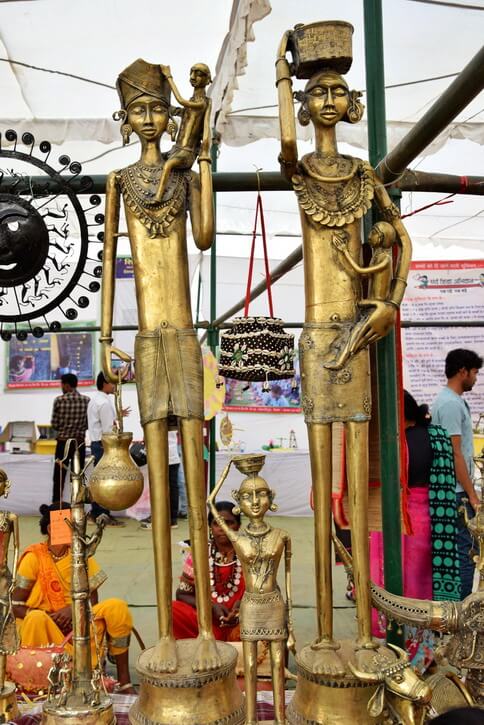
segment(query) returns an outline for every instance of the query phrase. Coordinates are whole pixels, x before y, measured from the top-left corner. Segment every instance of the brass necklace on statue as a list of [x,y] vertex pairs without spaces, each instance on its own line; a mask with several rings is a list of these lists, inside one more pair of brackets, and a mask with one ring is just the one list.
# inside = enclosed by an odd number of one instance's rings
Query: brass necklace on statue
[[320,175],[317,162],[319,158],[313,154],[308,154],[299,163],[300,173],[292,176],[292,182],[300,206],[313,222],[325,227],[342,227],[362,217],[370,207],[374,194],[374,173],[372,167],[365,161],[352,159],[348,171],[348,160],[344,157],[329,157],[320,159],[330,167],[335,164],[335,171],[342,172],[342,176],[336,176]]
[[186,204],[190,172],[180,172],[172,171],[168,178],[167,188],[162,200],[158,202],[155,198],[163,168],[162,164],[155,166],[149,166],[139,161],[121,170],[118,177],[122,194],[126,204],[133,213],[149,231],[151,237],[159,235],[165,236],[172,222],[184,208]]

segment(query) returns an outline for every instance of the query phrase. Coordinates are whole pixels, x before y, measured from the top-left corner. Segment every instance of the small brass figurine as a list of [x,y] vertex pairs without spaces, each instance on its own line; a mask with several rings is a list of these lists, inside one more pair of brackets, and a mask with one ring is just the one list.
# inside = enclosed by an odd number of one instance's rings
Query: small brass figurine
[[[304,253],[306,318],[299,345],[302,383],[302,405],[308,430],[314,500],[316,577],[318,636],[306,654],[309,671],[332,680],[349,675],[346,658],[333,634],[332,576],[331,557],[332,423],[344,422],[346,434],[346,460],[357,604],[358,638],[350,658],[358,672],[374,672],[391,664],[392,652],[378,648],[371,635],[368,534],[368,426],[371,414],[370,371],[368,346],[388,333],[393,326],[405,289],[411,254],[411,243],[398,212],[372,167],[365,161],[338,153],[335,127],[341,122],[357,123],[363,116],[363,108],[357,91],[351,91],[344,77],[352,62],[352,25],[332,20],[299,27],[285,33],[279,47],[276,68],[281,136],[281,169],[292,184],[299,203]],[[372,245],[381,245],[369,268],[360,267],[362,219],[374,199],[382,216],[391,228],[379,226],[372,231]],[[313,124],[316,149],[298,160],[291,74],[308,79],[304,91],[294,94],[301,103],[298,118],[302,125]],[[370,298],[363,298],[361,286],[362,275],[375,274]],[[400,251],[394,272],[387,249],[395,239]],[[290,49],[294,62],[291,66],[285,56]]]
[[165,192],[169,173],[175,168],[189,170],[193,165],[202,145],[203,149],[202,153],[208,154],[210,145],[210,115],[211,101],[206,97],[205,88],[212,81],[209,67],[202,63],[197,63],[190,69],[190,82],[194,89],[194,94],[189,100],[185,100],[179,92],[173,80],[169,66],[160,65],[161,72],[166,79],[176,99],[183,108],[181,115],[181,124],[176,137],[176,142],[164,165],[156,197],[157,201],[161,201]]
[[[0,718],[5,717],[7,722],[18,714],[15,692],[15,684],[6,680],[6,669],[7,655],[16,653],[20,645],[17,632],[11,597],[16,577],[19,552],[19,531],[17,515],[8,511],[0,510]],[[8,497],[11,484],[5,471],[0,468],[0,496]],[[11,537],[13,545],[13,556],[12,573],[9,569],[8,560],[9,546]]]
[[[243,646],[246,704],[246,725],[257,724],[256,706],[257,641],[269,641],[274,698],[275,724],[282,725],[286,724],[284,699],[285,677],[285,656],[286,642],[288,648],[295,651],[295,641],[292,622],[291,587],[291,541],[288,532],[270,526],[264,519],[266,512],[277,508],[273,502],[274,494],[265,480],[258,475],[264,463],[265,456],[248,454],[233,457],[223,472],[208,500],[214,518],[233,544],[243,570],[246,588],[240,605],[240,629]],[[248,526],[234,532],[219,514],[214,505],[216,496],[227,476],[232,463],[247,477],[242,482],[238,491],[232,491],[237,507],[249,520]],[[285,563],[286,604],[277,583],[277,570],[283,554]]]
[[47,701],[51,702],[59,696],[60,676],[60,668],[62,660],[62,653],[57,653],[52,656],[52,664],[49,670],[47,678],[49,683],[48,688]]

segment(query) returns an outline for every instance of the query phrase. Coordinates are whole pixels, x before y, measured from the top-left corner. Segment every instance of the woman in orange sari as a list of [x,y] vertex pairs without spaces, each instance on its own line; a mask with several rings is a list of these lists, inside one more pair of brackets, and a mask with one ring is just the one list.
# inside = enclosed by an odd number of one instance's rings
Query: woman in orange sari
[[[240,602],[245,590],[245,586],[241,566],[231,542],[209,512],[208,516],[209,532],[209,564],[212,602],[212,626],[215,638],[219,640],[233,642],[240,640],[239,612]],[[183,569],[175,600],[172,605],[173,619],[173,630],[175,639],[194,638],[198,636],[198,629],[195,599],[195,586],[193,572],[193,562],[190,552],[185,557]],[[241,522],[241,516],[233,514],[234,502],[218,501],[215,506],[230,528],[239,530]]]
[[[12,602],[22,645],[36,647],[64,643],[66,636],[72,631],[71,568],[72,557],[70,544],[53,545],[50,540],[50,512],[61,509],[70,509],[70,504],[56,502],[50,506],[41,505],[40,532],[47,536],[47,540],[30,546],[24,551],[18,566],[16,584],[12,597]],[[129,641],[132,628],[132,618],[127,605],[123,600],[115,598],[98,601],[98,589],[107,577],[93,557],[87,561],[95,635],[91,637],[93,663],[97,662],[97,648],[106,636],[108,651],[116,661],[119,690],[125,692],[134,692],[130,681],[128,655]],[[65,644],[66,652],[72,653],[71,644]]]

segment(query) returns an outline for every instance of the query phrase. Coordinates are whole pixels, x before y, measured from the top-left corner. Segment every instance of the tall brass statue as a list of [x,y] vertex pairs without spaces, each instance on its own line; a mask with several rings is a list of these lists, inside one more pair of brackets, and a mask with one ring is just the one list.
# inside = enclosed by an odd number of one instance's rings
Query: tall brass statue
[[[373,672],[385,665],[388,649],[379,651],[371,636],[368,536],[368,427],[371,414],[370,377],[368,345],[386,335],[393,326],[405,289],[411,254],[411,243],[398,212],[373,169],[367,162],[338,153],[335,127],[341,122],[357,123],[363,115],[360,93],[351,90],[342,74],[349,70],[352,60],[352,26],[343,22],[329,22],[297,27],[285,33],[279,47],[276,67],[281,135],[281,168],[292,184],[298,199],[303,237],[305,285],[305,322],[299,345],[302,382],[302,404],[308,431],[315,512],[315,544],[318,635],[307,654],[311,671],[335,679],[347,675],[346,658],[333,634],[331,554],[332,424],[338,421],[345,424],[347,473],[357,604],[358,638],[349,657],[358,671]],[[363,297],[361,279],[369,271],[359,267],[362,249],[362,219],[374,199],[382,217],[394,230],[399,251],[391,283],[383,299],[378,294],[370,298]],[[298,160],[291,74],[300,78],[308,79],[304,91],[294,94],[301,103],[297,118],[302,125],[314,125],[315,150]],[[385,247],[394,240],[385,229]],[[292,51],[293,65],[285,56]],[[379,268],[392,269],[387,262]]]
[[220,667],[221,660],[212,634],[208,559],[202,431],[203,417],[203,391],[202,358],[191,315],[186,236],[186,212],[190,214],[194,240],[200,250],[209,249],[213,236],[213,198],[208,140],[204,139],[199,157],[200,175],[173,164],[160,202],[156,196],[167,158],[160,150],[160,140],[170,121],[170,86],[160,67],[138,59],[118,75],[117,86],[122,108],[117,117],[123,121],[122,134],[125,139],[134,132],[141,141],[141,159],[132,165],[109,174],[107,182],[103,272],[101,336],[104,374],[114,383],[118,380],[111,364],[111,352],[116,248],[121,197],[123,201],[134,267],[139,327],[135,345],[136,382],[141,420],[147,452],[150,488],[158,615],[160,638],[150,657],[148,668],[155,672],[175,672],[177,668],[177,650],[172,633],[171,610],[172,585],[168,469],[168,416],[177,416],[182,443],[183,459],[190,509],[190,535],[196,575],[196,592],[200,642],[191,666],[195,672]]
[[[265,455],[249,454],[234,457],[225,468],[208,500],[214,518],[232,542],[242,566],[246,588],[241,602],[240,613],[241,638],[243,645],[246,703],[246,725],[257,725],[256,706],[257,641],[270,641],[271,670],[273,686],[275,718],[276,725],[286,725],[284,699],[285,677],[285,658],[286,640],[288,648],[296,650],[292,622],[291,585],[291,539],[286,531],[272,527],[263,519],[268,510],[276,510],[277,506],[273,503],[274,493],[263,478],[258,475],[264,463]],[[216,496],[227,476],[233,462],[240,472],[248,475],[242,482],[238,491],[232,491],[238,508],[249,520],[248,526],[236,531],[232,530],[221,516],[214,505]],[[283,554],[285,563],[285,574],[286,604],[277,583],[277,570]]]
[[[16,702],[15,685],[11,682],[6,681],[6,669],[7,655],[16,653],[19,648],[19,642],[14,614],[13,614],[11,597],[15,582],[19,553],[19,531],[17,515],[9,511],[1,510],[0,515],[0,718],[4,717],[6,721],[15,717],[18,713]],[[8,497],[11,484],[5,471],[0,468],[0,496]],[[13,544],[13,552],[12,573],[9,569],[8,560],[9,547],[11,539]]]
[[[235,681],[236,650],[225,643],[216,643],[213,635],[207,543],[208,537],[203,456],[203,374],[201,350],[192,322],[188,269],[186,216],[189,212],[194,240],[201,251],[210,248],[214,231],[213,198],[207,117],[195,125],[202,139],[191,136],[193,158],[198,154],[199,174],[191,171],[186,156],[181,157],[175,147],[168,175],[164,171],[172,153],[161,153],[160,142],[174,112],[170,105],[169,70],[167,66],[153,65],[139,59],[118,75],[117,86],[122,108],[116,116],[122,121],[121,131],[125,140],[134,132],[141,141],[141,158],[136,163],[110,174],[107,180],[101,324],[104,374],[114,383],[118,380],[111,364],[111,355],[120,353],[112,348],[112,327],[116,249],[121,198],[124,206],[133,261],[138,311],[139,330],[135,343],[135,373],[140,414],[148,460],[158,616],[160,638],[156,646],[142,653],[139,659],[140,695],[130,712],[131,723],[168,722],[176,725],[211,722],[218,718],[229,725],[239,725],[243,716],[243,701]],[[194,565],[199,636],[197,640],[173,640],[172,611],[171,530],[168,469],[168,418],[176,418],[180,434],[189,505],[189,528]],[[207,72],[196,80],[202,90],[206,84]],[[163,197],[157,198],[161,183]],[[201,698],[204,702],[203,714],[200,710]]]

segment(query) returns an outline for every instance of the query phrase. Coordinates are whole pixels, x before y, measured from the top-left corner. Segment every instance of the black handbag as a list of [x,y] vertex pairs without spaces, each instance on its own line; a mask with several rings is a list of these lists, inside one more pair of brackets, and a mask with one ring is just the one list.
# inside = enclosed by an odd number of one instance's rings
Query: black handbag
[[[261,196],[259,192],[257,199],[255,222],[252,240],[244,314],[243,317],[234,318],[232,328],[221,333],[220,344],[219,372],[222,376],[238,380],[251,382],[260,381],[267,383],[272,380],[288,379],[294,377],[294,335],[284,332],[282,319],[274,317],[271,291],[265,228]],[[253,269],[257,223],[260,211],[265,270],[270,316],[248,317]]]

